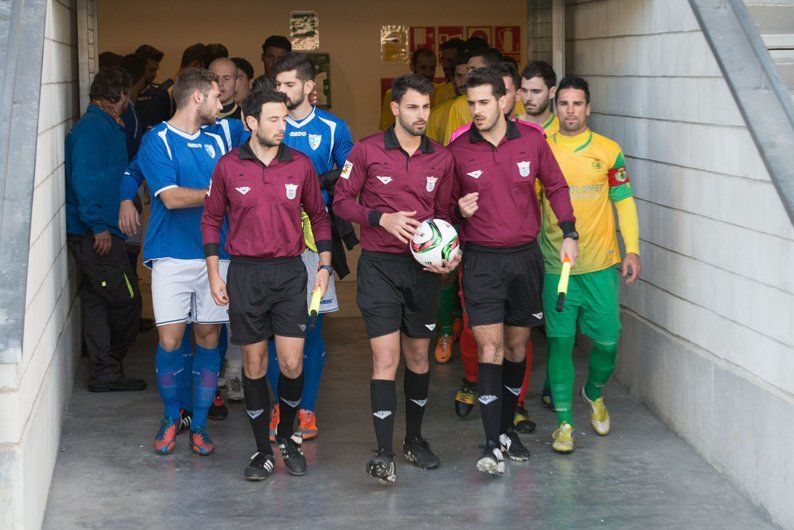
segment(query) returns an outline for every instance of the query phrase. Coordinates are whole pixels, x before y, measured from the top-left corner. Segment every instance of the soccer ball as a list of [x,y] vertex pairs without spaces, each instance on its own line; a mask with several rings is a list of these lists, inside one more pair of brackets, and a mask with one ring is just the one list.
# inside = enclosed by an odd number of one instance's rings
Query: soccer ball
[[441,265],[442,260],[450,261],[460,252],[460,244],[457,232],[451,224],[441,219],[430,219],[421,223],[414,234],[410,246],[413,257],[422,265]]

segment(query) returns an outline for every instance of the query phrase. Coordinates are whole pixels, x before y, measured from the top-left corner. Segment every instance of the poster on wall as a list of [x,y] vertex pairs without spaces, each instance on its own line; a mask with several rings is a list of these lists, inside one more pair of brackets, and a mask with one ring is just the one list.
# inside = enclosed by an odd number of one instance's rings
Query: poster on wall
[[431,26],[432,27],[410,27],[410,47],[409,49],[411,54],[420,48],[424,48],[436,53],[436,28]]
[[314,65],[316,74],[315,81],[317,96],[317,106],[326,110],[330,109],[332,104],[331,93],[331,78],[330,57],[328,53],[309,53],[307,55]]
[[380,41],[381,49],[381,60],[388,63],[408,63],[409,56],[408,51],[408,27],[403,25],[385,25],[381,27],[381,37]]
[[512,57],[520,62],[521,50],[521,30],[520,26],[496,26],[494,29],[494,36],[495,38],[493,46],[501,51],[505,55]]
[[476,37],[484,39],[488,43],[489,47],[493,45],[492,32],[493,27],[489,26],[469,26],[465,29],[467,30],[466,35],[467,38]]
[[440,50],[440,46],[447,41],[456,38],[463,40],[466,39],[463,26],[438,26],[437,37],[439,47],[438,56],[439,65],[442,61]]
[[313,11],[290,11],[289,35],[293,50],[300,51],[313,51],[319,49],[319,18],[317,12]]

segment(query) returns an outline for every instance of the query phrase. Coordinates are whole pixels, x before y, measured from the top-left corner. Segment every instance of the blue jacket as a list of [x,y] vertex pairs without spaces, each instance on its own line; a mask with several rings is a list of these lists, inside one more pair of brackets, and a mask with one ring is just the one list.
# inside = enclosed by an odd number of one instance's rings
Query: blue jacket
[[124,129],[109,115],[95,105],[90,104],[85,115],[78,121],[66,138],[65,170],[66,174],[66,211],[67,233],[84,235],[90,230],[95,234],[108,230],[113,234],[124,238],[118,227],[119,191],[122,177],[128,163],[126,136]]

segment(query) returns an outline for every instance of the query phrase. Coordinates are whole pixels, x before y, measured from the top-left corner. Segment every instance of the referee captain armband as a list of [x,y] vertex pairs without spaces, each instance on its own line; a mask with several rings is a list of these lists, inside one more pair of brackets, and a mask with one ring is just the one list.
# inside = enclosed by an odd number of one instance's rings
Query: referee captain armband
[[616,187],[630,182],[630,179],[625,167],[624,165],[620,167],[611,169],[608,171],[608,175],[609,187]]

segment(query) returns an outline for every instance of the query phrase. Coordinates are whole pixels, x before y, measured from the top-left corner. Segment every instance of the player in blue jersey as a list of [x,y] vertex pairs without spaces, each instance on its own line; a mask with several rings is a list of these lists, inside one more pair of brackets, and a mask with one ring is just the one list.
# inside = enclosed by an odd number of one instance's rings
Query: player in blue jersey
[[[193,382],[193,414],[190,437],[190,448],[198,455],[207,455],[214,451],[214,445],[206,430],[206,418],[216,390],[220,359],[217,345],[220,326],[228,321],[228,309],[215,304],[210,293],[200,234],[200,222],[204,198],[210,185],[211,174],[218,160],[228,151],[231,131],[227,137],[222,131],[209,133],[201,125],[214,124],[221,105],[216,75],[204,69],[186,69],[177,78],[173,92],[177,110],[172,118],[153,127],[144,138],[136,162],[150,188],[151,210],[143,248],[144,263],[152,268],[152,298],[159,339],[155,360],[158,386],[166,410],[153,444],[156,452],[166,455],[173,450],[179,426],[179,375],[183,368],[181,346],[187,322],[194,321],[195,351],[192,368]],[[228,266],[228,256],[223,256],[222,271]],[[131,177],[125,177],[125,189]]]
[[[288,115],[284,143],[309,157],[318,176],[343,167],[353,143],[349,128],[341,119],[311,104],[310,96],[314,90],[315,67],[304,53],[291,52],[277,62],[272,72],[277,91],[285,93],[288,99]],[[318,432],[315,411],[315,406],[325,360],[325,347],[322,337],[322,314],[337,311],[339,306],[335,291],[333,276],[331,276],[328,288],[321,302],[319,315],[314,330],[308,327],[304,351],[304,375],[305,379],[298,416],[299,429],[305,441],[316,437]],[[307,217],[302,215],[307,248],[302,257],[307,270],[309,288],[306,295],[311,299],[311,287],[318,269],[319,258]],[[279,372],[274,343],[270,343],[268,376],[272,388],[276,389]],[[271,414],[270,433],[273,438],[279,419],[278,398]],[[327,206],[332,202],[331,194],[326,190],[322,190],[323,196]]]

